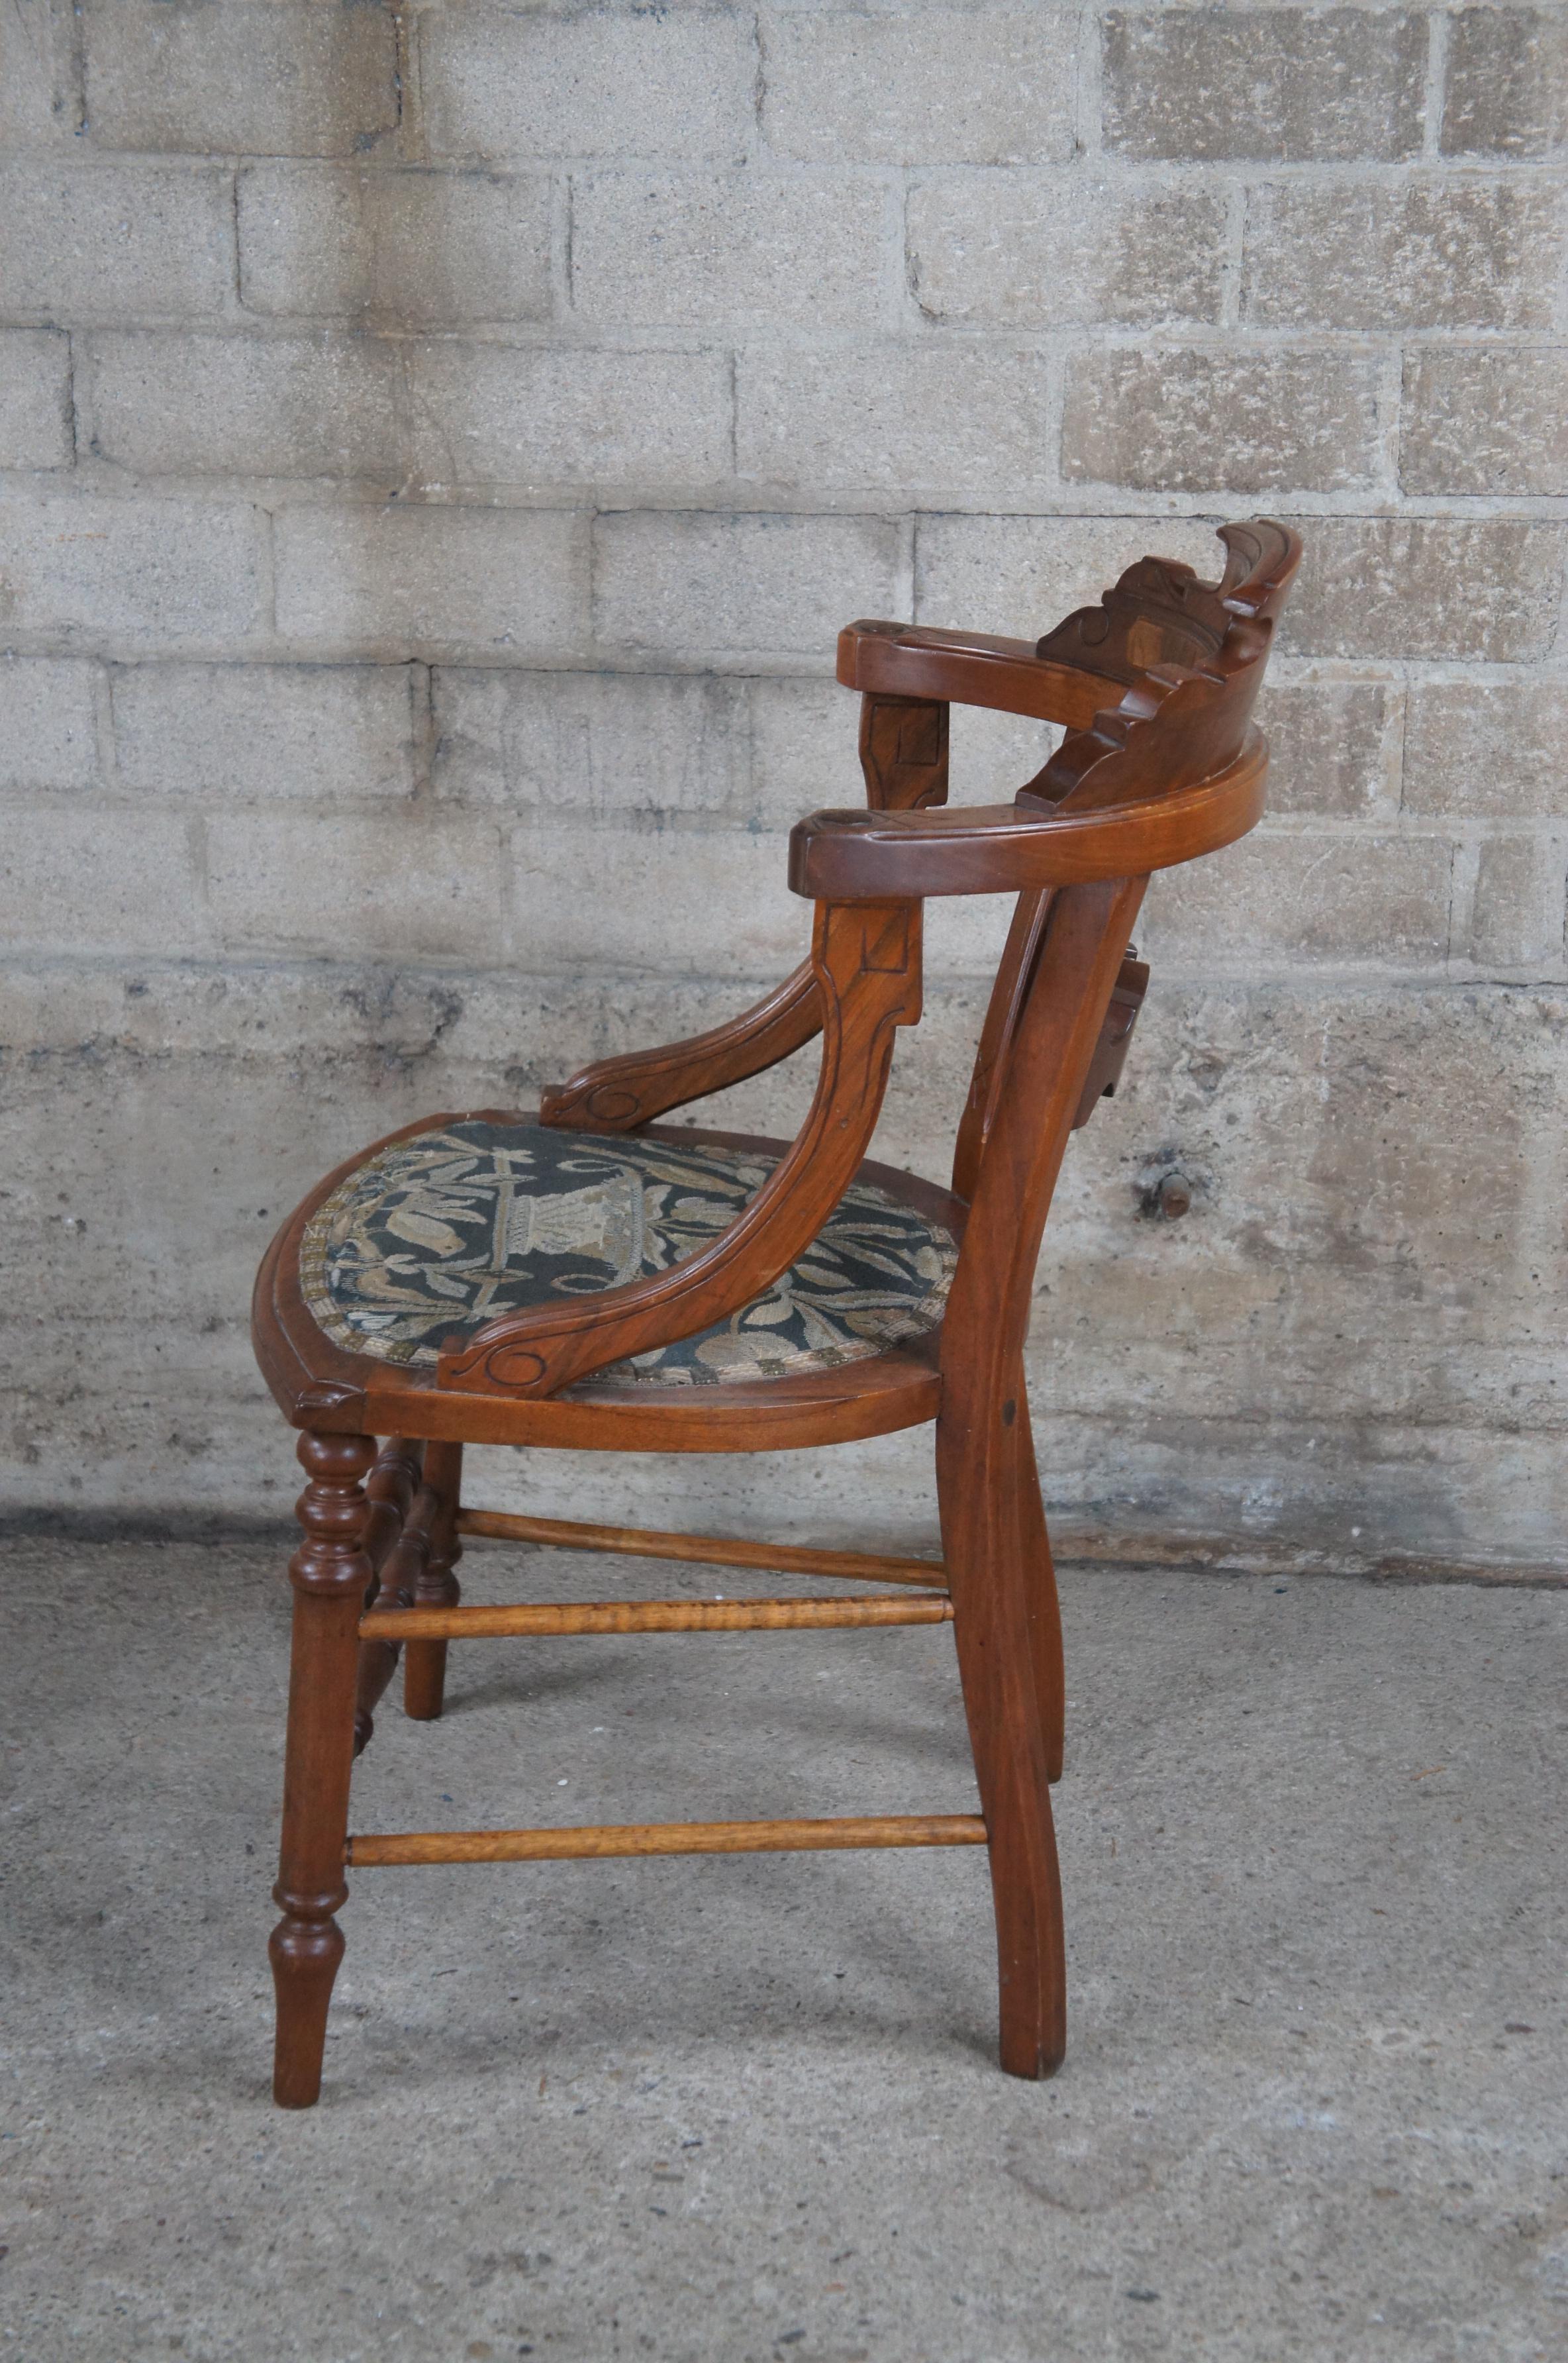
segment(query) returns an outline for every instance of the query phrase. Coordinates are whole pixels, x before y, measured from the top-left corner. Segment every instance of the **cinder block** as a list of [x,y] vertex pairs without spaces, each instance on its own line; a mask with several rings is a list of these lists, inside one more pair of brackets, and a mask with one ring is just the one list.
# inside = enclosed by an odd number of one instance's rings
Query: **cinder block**
[[1568,492],[1568,348],[1506,349],[1463,347],[1449,350],[1419,348],[1405,356],[1399,480],[1408,494],[1557,494]]
[[[788,837],[739,827],[713,829],[614,828],[541,824],[514,827],[510,836],[516,938],[533,967],[569,973],[596,960],[620,971],[690,972],[695,959],[706,975],[777,980],[811,949],[812,904],[791,894],[787,884]],[[605,910],[617,913],[613,937],[605,937]]]
[[68,643],[90,640],[150,647],[184,638],[208,645],[248,634],[259,620],[262,534],[257,513],[248,506],[140,500],[105,501],[52,497],[0,504],[0,578],[7,591],[6,626],[11,632],[51,636]]
[[409,670],[400,666],[200,665],[155,663],[116,668],[110,678],[116,773],[122,786],[153,794],[189,794],[219,805],[227,799],[403,799],[414,793],[414,731]]
[[1206,521],[1188,518],[925,516],[917,521],[915,560],[915,621],[928,625],[1038,638],[1077,607],[1095,604],[1125,569],[1148,553],[1192,565],[1205,580],[1219,581],[1225,553]]
[[[426,1059],[438,1044],[493,1076],[516,1036],[519,997],[513,972],[473,971],[459,981],[436,963],[394,967],[282,958],[264,964],[193,961],[177,955],[125,969],[83,961],[41,979],[36,967],[0,966],[0,1039],[31,1038],[49,1050],[65,1050],[97,1034],[112,1038],[136,1062],[188,1059],[199,1073],[232,1061],[259,1082],[271,1061],[257,1043],[263,1033],[285,1073],[326,1063],[344,1076],[362,1059],[359,1080],[384,1086],[389,1064]],[[428,1076],[413,1086],[421,1095],[409,1113],[442,1104],[431,1093],[443,1087]],[[299,1191],[344,1154],[341,1147],[333,1155],[301,1168]],[[249,1143],[259,1157],[272,1153],[265,1127]],[[358,1141],[375,1137],[373,1125],[351,1136]],[[328,1106],[326,1123],[341,1122]],[[308,1140],[300,1153],[315,1157]]]
[[395,808],[371,815],[293,812],[222,814],[206,826],[208,898],[214,928],[225,951],[290,949],[344,960],[371,958],[495,960],[504,952],[502,866],[495,824],[477,815]]
[[284,636],[322,646],[365,649],[384,658],[427,652],[461,659],[480,650],[511,660],[562,661],[585,652],[588,617],[588,531],[586,519],[570,512],[423,506],[339,509],[293,508],[281,513],[275,526],[278,627]]
[[635,483],[639,490],[700,487],[731,472],[731,369],[727,355],[556,347],[513,348],[438,340],[405,349],[415,465],[426,483],[442,485],[485,483],[580,486]]
[[573,177],[571,277],[573,306],[583,317],[613,325],[768,328],[787,323],[816,327],[869,326],[886,315],[889,228],[886,189],[871,176],[777,175],[750,169],[705,173],[605,172]]
[[73,456],[70,338],[61,332],[42,329],[0,331],[0,468],[50,470],[71,465]]
[[891,614],[900,553],[900,529],[883,519],[854,516],[630,512],[600,516],[594,522],[595,638],[607,649],[664,653],[688,662],[704,653],[715,661],[809,657],[829,669],[842,625],[860,616]]
[[1452,849],[1441,840],[1405,835],[1281,835],[1264,830],[1209,859],[1162,873],[1152,884],[1141,924],[1140,944],[1153,962],[1168,956],[1190,969],[1198,962],[1217,973],[1243,973],[1309,963],[1425,969],[1442,962],[1448,949]]
[[1257,325],[1383,330],[1400,327],[1537,327],[1551,325],[1563,258],[1563,208],[1558,189],[1532,182],[1462,180],[1358,184],[1290,183],[1263,186],[1250,198],[1243,296],[1243,317]]
[[289,5],[289,0],[224,0],[224,5],[168,5],[162,0],[83,0],[88,131],[96,146],[120,150],[330,157],[359,152],[394,130],[400,119],[395,11],[381,6]]
[[85,661],[20,659],[8,653],[0,657],[0,789],[83,789],[97,783],[99,771],[95,700],[96,667]]
[[[1268,1337],[1249,1380],[1275,1417],[1298,1384],[1337,1417],[1349,1389],[1372,1417],[1404,1399],[1425,1419],[1458,1389],[1475,1405],[1493,1383],[1479,1377],[1484,1340],[1496,1348],[1497,1413],[1518,1381],[1520,1302],[1508,1280],[1524,1237],[1535,1272],[1562,1196],[1548,1185],[1545,1220],[1531,1211],[1554,1155],[1554,1066],[1561,1054],[1562,994],[1455,993],[1447,983],[1312,981],[1305,991],[1259,985],[1181,991],[1163,961],[1139,1026],[1123,1086],[1069,1155],[1053,1218],[1062,1228],[1051,1269],[1051,1332],[1099,1323],[1136,1354],[1155,1348],[1167,1311],[1180,1342],[1160,1383],[1185,1403],[1180,1365],[1201,1385],[1224,1338]],[[1210,1189],[1179,1226],[1141,1220],[1133,1184],[1142,1144],[1169,1143],[1209,1170]],[[1106,1179],[1117,1150],[1126,1156],[1127,1196]],[[1288,1275],[1313,1273],[1310,1312]],[[1303,1317],[1313,1334],[1309,1353],[1295,1359]],[[1176,882],[1172,872],[1154,882],[1148,908]],[[1202,1298],[1218,1281],[1235,1292],[1228,1303]],[[1055,1356],[1060,1376],[1081,1358],[1077,1348]],[[1455,1334],[1469,1337],[1475,1353],[1454,1354]],[[1118,1386],[1114,1362],[1093,1383]],[[1445,1310],[1434,1325],[1434,1290]]]
[[530,163],[546,157],[638,156],[652,160],[739,159],[752,121],[756,55],[749,19],[726,8],[690,6],[676,10],[585,8],[568,14],[513,14],[480,6],[425,16],[422,22],[422,81],[429,150],[436,157],[517,158]]
[[[967,1040],[972,1047],[977,1040],[989,990],[995,979],[1012,914],[1011,899],[1004,895],[933,896],[927,904],[923,926],[923,970],[930,981],[966,978],[973,981],[972,1019]],[[966,1071],[959,1093],[946,1098],[941,1129],[946,1133],[940,1154],[951,1153],[955,1125],[969,1078]],[[1010,787],[999,800],[1010,802]]]
[[[943,1090],[940,1113],[932,1124],[928,1102],[927,1128],[933,1140],[937,1176],[953,1148],[956,1122],[966,1094],[974,1050],[1007,937],[1013,906],[1008,895],[933,897],[926,904],[923,924],[923,972],[933,987],[950,987],[957,980],[967,980],[971,1015],[960,1038],[958,1090]],[[905,1076],[906,1105],[919,1110],[922,1099],[915,1076]],[[1010,802],[1011,785],[999,800]]]
[[757,679],[751,683],[752,779],[757,811],[776,828],[785,831],[813,810],[864,804],[865,788],[857,753],[859,699],[832,680],[787,678]]
[[0,140],[17,143],[60,139],[73,136],[80,113],[72,70],[70,17],[51,0],[11,0],[0,12]]
[[51,801],[9,811],[0,836],[0,918],[8,954],[80,954],[86,946],[95,954],[188,951],[201,942],[188,822],[173,815],[146,811],[112,813]]
[[1551,645],[1560,600],[1565,535],[1562,526],[1514,519],[1466,520],[1434,518],[1349,519],[1318,517],[1297,520],[1305,542],[1304,565],[1281,624],[1279,649],[1283,653],[1369,659],[1390,657],[1518,663],[1541,657]]
[[1048,363],[1043,352],[933,340],[838,348],[742,352],[736,367],[736,465],[742,477],[801,492],[861,490],[932,497],[979,494],[1005,505],[1044,491],[1051,482]]
[[1441,143],[1444,154],[1540,156],[1568,141],[1568,21],[1559,6],[1538,8],[1511,6],[1463,8],[1451,18]]
[[1221,193],[1192,188],[1129,189],[1069,170],[1000,173],[944,172],[919,179],[908,193],[907,236],[911,284],[923,314],[937,322],[1025,328],[1106,321],[1137,324],[1220,320],[1228,233],[1226,202]]
[[1274,349],[1260,351],[1098,352],[1079,355],[1070,366],[1062,431],[1062,474],[1066,481],[1119,483],[1147,490],[1281,490],[1301,485],[1326,491],[1366,483],[1376,470],[1378,360],[1369,354]]
[[1451,681],[1422,682],[1410,688],[1403,771],[1403,803],[1408,811],[1483,817],[1568,816],[1568,681],[1528,676],[1511,681]]
[[1038,163],[1065,159],[1073,152],[1078,19],[1069,12],[922,7],[905,13],[766,12],[762,20],[762,128],[776,153],[798,161],[886,163]]
[[1271,813],[1313,813],[1355,817],[1365,814],[1382,798],[1387,776],[1393,695],[1382,682],[1330,682],[1265,685],[1254,716],[1270,741],[1271,760],[1267,794]]
[[96,165],[73,159],[69,164],[17,160],[0,166],[0,219],[6,227],[0,247],[0,310],[14,317],[36,316],[50,323],[209,314],[221,309],[234,279],[232,221],[227,174],[173,167]]
[[1140,160],[1397,161],[1419,152],[1428,42],[1425,17],[1417,11],[1280,7],[1113,11],[1104,19],[1104,141],[1113,151]]
[[376,325],[531,321],[548,319],[550,309],[550,184],[547,176],[304,164],[252,166],[237,178],[241,293],[247,307],[261,314],[307,316],[365,316]]
[[95,337],[91,343],[91,448],[94,454],[144,474],[243,474],[285,477],[363,477],[397,481],[404,471],[396,412],[399,359],[396,348],[372,338],[190,335],[142,332]]
[[956,803],[1006,803],[1041,771],[1065,735],[1058,727],[984,708],[953,707],[950,724],[951,802]]
[[1521,835],[1504,835],[1489,838],[1481,845],[1471,921],[1469,957],[1478,966],[1505,969],[1562,967],[1564,945],[1564,849],[1561,840]]
[[746,814],[751,809],[748,684],[704,677],[439,668],[434,676],[436,788],[445,799],[542,810],[545,815],[668,813]]

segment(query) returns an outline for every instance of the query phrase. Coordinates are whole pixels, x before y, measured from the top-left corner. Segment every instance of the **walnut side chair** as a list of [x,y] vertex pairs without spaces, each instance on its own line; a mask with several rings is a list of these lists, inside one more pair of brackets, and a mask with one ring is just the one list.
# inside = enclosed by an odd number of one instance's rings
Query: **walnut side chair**
[[[433,1115],[352,1158],[315,1189],[269,1248],[256,1284],[254,1345],[307,1475],[300,1503],[277,1925],[275,2100],[296,2108],[317,2100],[348,1867],[872,1846],[987,1845],[999,1949],[1001,2067],[1029,2079],[1053,2073],[1066,2047],[1062,1913],[1048,1784],[1061,1775],[1065,1692],[1055,1588],[1030,1428],[1022,1359],[1037,1253],[1067,1137],[1116,1080],[1147,976],[1129,941],[1151,871],[1210,854],[1249,831],[1263,811],[1267,749],[1250,718],[1300,546],[1286,527],[1263,519],[1223,527],[1223,579],[1209,585],[1183,564],[1146,558],[1037,643],[862,621],[841,635],[837,679],[861,694],[860,750],[869,809],[818,812],[792,831],[789,883],[815,904],[812,958],[757,1007],[693,1040],[589,1066],[528,1114],[492,1109]],[[350,1769],[402,1654],[406,1714],[440,1716],[447,1643],[477,1636],[791,1629],[951,1622],[982,1811],[969,1815],[348,1835]],[[860,1439],[933,1421],[943,1551],[941,1562],[573,1525],[467,1508],[459,1492],[464,1444],[737,1453]],[[899,1029],[920,1019],[922,898],[983,893],[1017,897],[960,1126],[949,1190],[866,1160]],[[878,1592],[792,1599],[463,1607],[453,1570],[465,1533],[874,1582]],[[1011,804],[946,809],[949,704],[956,700],[1064,726],[1064,742]],[[793,1145],[656,1124],[658,1117],[770,1066],[822,1035],[816,1098]]]

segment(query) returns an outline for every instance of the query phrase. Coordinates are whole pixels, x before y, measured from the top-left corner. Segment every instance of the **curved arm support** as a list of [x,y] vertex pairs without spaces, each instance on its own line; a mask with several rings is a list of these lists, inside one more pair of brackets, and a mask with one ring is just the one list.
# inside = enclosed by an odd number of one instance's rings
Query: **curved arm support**
[[[682,1104],[703,1098],[765,1071],[806,1045],[821,1029],[816,969],[808,959],[768,995],[737,1017],[685,1041],[596,1061],[541,1095],[540,1122],[555,1127],[614,1132],[632,1131]],[[948,708],[933,700],[867,694],[862,698],[859,751],[869,808],[879,811],[925,808],[945,803],[948,784]]]
[[852,811],[821,812],[798,825],[791,836],[790,884],[800,895],[851,901],[1021,891],[1146,874],[1217,849],[1244,835],[1263,815],[1267,749],[1256,731],[1249,733],[1239,756],[1221,771],[1187,786],[1097,807],[1090,800],[1055,806],[1022,792],[1016,804],[910,814],[868,815]]
[[681,1042],[597,1061],[541,1095],[540,1122],[556,1127],[615,1132],[629,1131],[690,1100],[704,1097],[767,1070],[802,1048],[820,1029],[818,990],[813,963],[808,959],[763,1000],[734,1020]]
[[897,1026],[918,1023],[921,1004],[920,910],[905,902],[818,905],[812,960],[824,1031],[822,1069],[813,1105],[793,1147],[732,1226],[707,1248],[673,1268],[586,1299],[580,1297],[502,1316],[439,1359],[437,1381],[443,1390],[517,1396],[547,1395],[609,1362],[671,1343],[736,1313],[773,1284],[812,1241],[854,1177],[880,1112]]
[[931,699],[1001,710],[1074,728],[1085,727],[1106,700],[1106,680],[1076,664],[1041,656],[1033,640],[940,630],[882,621],[862,620],[845,627],[838,643],[837,677],[842,684],[869,693]]

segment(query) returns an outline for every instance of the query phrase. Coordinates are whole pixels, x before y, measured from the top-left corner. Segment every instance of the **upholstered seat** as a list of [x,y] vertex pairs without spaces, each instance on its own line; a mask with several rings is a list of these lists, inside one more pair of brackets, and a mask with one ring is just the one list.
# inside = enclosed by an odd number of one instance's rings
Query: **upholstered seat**
[[[776,1156],[706,1143],[554,1130],[537,1123],[472,1117],[395,1140],[349,1172],[314,1212],[300,1244],[301,1295],[313,1320],[339,1349],[402,1365],[436,1365],[442,1344],[458,1343],[497,1315],[569,1296],[588,1295],[672,1267],[725,1232],[779,1161]],[[957,1245],[945,1228],[871,1182],[850,1185],[813,1243],[768,1291],[725,1321],[596,1372],[594,1386],[701,1385],[780,1379],[863,1359],[939,1325],[957,1259]]]

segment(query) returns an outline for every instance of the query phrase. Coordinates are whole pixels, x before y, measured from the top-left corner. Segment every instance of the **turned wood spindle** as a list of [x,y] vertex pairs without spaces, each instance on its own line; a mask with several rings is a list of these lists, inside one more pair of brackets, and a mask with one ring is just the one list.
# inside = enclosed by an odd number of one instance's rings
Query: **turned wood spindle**
[[[425,1483],[437,1496],[439,1507],[432,1522],[428,1549],[414,1586],[413,1604],[421,1607],[455,1607],[460,1600],[460,1588],[454,1570],[462,1549],[458,1529],[462,1459],[461,1443],[431,1443],[425,1448]],[[404,1648],[403,1710],[412,1720],[435,1720],[442,1714],[448,1644],[444,1640],[410,1641]]]
[[294,1605],[280,1871],[273,1895],[282,1913],[268,1947],[278,1999],[273,2096],[284,2107],[308,2107],[318,2098],[329,1999],[345,1943],[334,1915],[348,1895],[343,1868],[352,1759],[359,1647],[358,1626],[374,1571],[364,1544],[373,1508],[362,1483],[377,1455],[370,1437],[322,1435],[305,1431],[296,1449],[309,1480],[295,1510],[306,1537],[290,1563]]

